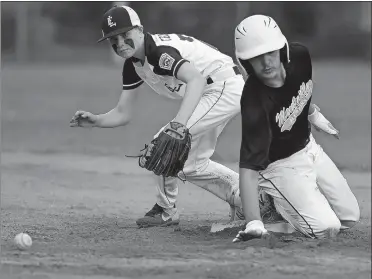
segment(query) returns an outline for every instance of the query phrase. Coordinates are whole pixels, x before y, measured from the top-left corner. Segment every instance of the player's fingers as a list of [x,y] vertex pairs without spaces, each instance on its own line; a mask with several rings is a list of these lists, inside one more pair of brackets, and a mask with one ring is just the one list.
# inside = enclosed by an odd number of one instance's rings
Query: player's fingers
[[71,120],[69,124],[71,128],[72,127],[78,127],[79,126],[79,122],[75,120],[76,121],[72,120]]
[[235,243],[243,241],[239,238],[234,238],[232,242]]
[[70,121],[70,123],[74,123],[78,121],[76,120],[79,119],[75,116],[74,115]]
[[333,132],[332,134],[335,138],[339,139],[339,132],[330,122],[328,125],[329,129]]
[[89,113],[87,112],[82,112],[80,116],[82,118],[86,118],[84,119],[89,118]]
[[338,134],[339,132],[330,122],[328,125],[329,129],[333,130],[334,131]]
[[235,243],[243,241],[242,240],[242,236],[241,238],[240,231],[233,240],[232,242]]
[[329,130],[330,129],[336,131],[337,131],[332,124],[333,123],[328,123]]
[[80,110],[76,111],[76,112],[74,116],[75,117],[79,117],[85,112],[83,111]]
[[316,131],[320,132],[321,130],[319,127],[314,124],[312,124],[312,126]]
[[233,240],[234,243],[238,242],[245,241],[245,240],[247,234],[243,231],[239,231],[235,238]]

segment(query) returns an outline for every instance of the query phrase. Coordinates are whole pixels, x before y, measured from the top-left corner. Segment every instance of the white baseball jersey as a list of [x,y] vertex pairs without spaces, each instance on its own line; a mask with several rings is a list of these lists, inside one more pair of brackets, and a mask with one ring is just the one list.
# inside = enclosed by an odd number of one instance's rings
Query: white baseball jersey
[[177,78],[177,73],[181,65],[186,62],[192,63],[199,72],[206,78],[211,74],[224,67],[231,67],[235,66],[232,58],[222,53],[212,46],[195,38],[179,34],[155,34],[145,33],[145,62],[143,66],[138,59],[133,57],[126,60],[123,69],[123,90],[136,88],[145,82],[158,94],[174,99],[179,99],[183,97],[185,93],[186,84]]

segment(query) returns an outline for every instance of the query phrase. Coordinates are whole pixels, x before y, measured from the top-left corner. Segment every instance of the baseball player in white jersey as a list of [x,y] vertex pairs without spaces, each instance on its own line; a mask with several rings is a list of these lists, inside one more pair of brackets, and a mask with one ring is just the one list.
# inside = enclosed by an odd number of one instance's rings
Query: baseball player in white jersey
[[[111,127],[122,126],[129,123],[134,100],[143,88],[144,82],[158,94],[173,99],[183,99],[181,106],[174,120],[187,126],[192,136],[192,148],[183,171],[188,181],[209,191],[228,203],[231,207],[233,218],[235,213],[235,206],[240,206],[239,195],[234,198],[238,188],[238,174],[225,166],[209,159],[215,150],[218,137],[228,122],[240,112],[239,104],[244,81],[232,58],[220,52],[213,47],[195,38],[179,34],[151,34],[144,32],[139,17],[134,10],[126,6],[117,6],[112,8],[104,14],[102,24],[103,37],[100,41],[108,39],[116,54],[126,59],[123,68],[123,91],[116,108],[105,114],[97,115],[82,111],[78,111],[75,115],[85,117],[78,123],[84,125],[84,119],[92,125],[98,127]],[[179,224],[179,213],[175,205],[178,192],[177,179],[157,176],[157,203],[144,217],[136,221],[140,227]]]
[[245,230],[240,232],[233,241],[236,242],[266,235],[267,231],[261,219],[259,205],[256,198],[258,188],[262,189],[273,198],[276,210],[298,231],[311,238],[322,238],[336,236],[340,230],[353,227],[359,220],[360,214],[359,205],[346,180],[332,161],[311,135],[310,119],[319,117],[319,110],[310,111],[313,89],[311,56],[307,48],[299,43],[288,43],[275,21],[270,17],[262,15],[255,15],[245,19],[236,27],[235,36],[236,57],[249,75],[244,87],[241,102],[242,124],[242,141],[240,153],[240,193],[247,225]]
[[[191,150],[183,171],[185,175],[186,180],[212,193],[229,204],[232,220],[244,219],[241,209],[241,203],[239,193],[239,178],[237,173],[223,165],[209,159],[214,152],[218,137],[228,122],[240,112],[240,101],[244,80],[232,58],[220,52],[215,48],[195,38],[181,34],[152,34],[144,32],[139,18],[134,10],[126,6],[115,6],[104,14],[102,24],[103,37],[98,41],[109,40],[116,54],[126,59],[123,68],[123,90],[117,106],[105,114],[96,115],[85,111],[77,111],[71,126],[116,127],[126,125],[130,120],[133,104],[136,97],[140,92],[144,83],[151,87],[156,94],[175,99],[182,99],[181,107],[173,120],[187,126],[192,136]],[[141,227],[156,226],[166,226],[179,223],[179,213],[176,207],[176,200],[178,193],[177,179],[157,175],[157,202],[150,211],[146,213],[144,217],[137,220],[137,224]]]

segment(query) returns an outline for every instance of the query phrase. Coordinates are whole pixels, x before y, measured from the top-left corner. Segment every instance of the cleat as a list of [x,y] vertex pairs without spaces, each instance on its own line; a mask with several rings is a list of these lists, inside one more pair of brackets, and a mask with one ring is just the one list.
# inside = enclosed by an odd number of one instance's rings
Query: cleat
[[155,204],[153,208],[148,212],[146,213],[144,217],[138,219],[136,222],[139,228],[156,227],[164,227],[168,226],[177,225],[179,224],[179,214],[177,209],[175,213],[171,218],[169,214],[164,211],[164,209],[157,204]]

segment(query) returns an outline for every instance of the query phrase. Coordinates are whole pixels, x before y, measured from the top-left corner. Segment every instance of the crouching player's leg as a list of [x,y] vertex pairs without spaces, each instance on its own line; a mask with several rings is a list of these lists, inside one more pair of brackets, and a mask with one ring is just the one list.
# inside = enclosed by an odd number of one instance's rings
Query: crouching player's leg
[[[236,172],[221,164],[210,159],[214,152],[219,136],[229,121],[239,113],[240,109],[240,101],[242,89],[244,82],[241,76],[234,73],[234,75],[222,81],[215,82],[205,88],[205,93],[197,106],[187,124],[192,135],[192,139],[191,148],[181,176],[189,182],[210,192],[230,205],[231,211],[231,220],[238,220],[245,219],[242,213],[239,192],[239,176]],[[179,223],[179,213],[176,204],[178,192],[177,179],[167,177],[165,178],[158,178],[157,193],[157,202],[151,210],[143,217],[137,220],[137,224],[141,227],[174,225]]]

